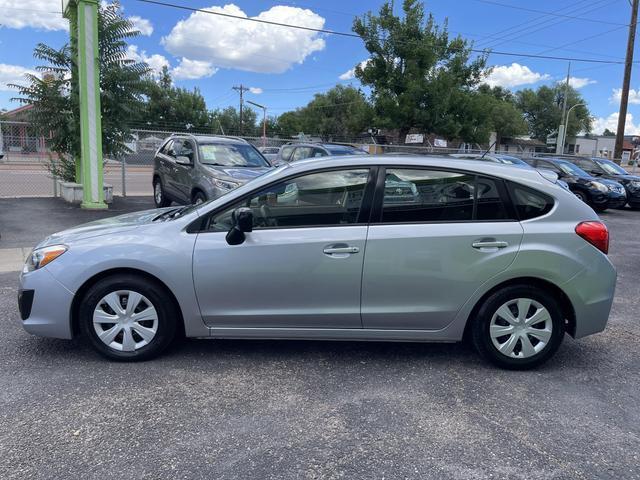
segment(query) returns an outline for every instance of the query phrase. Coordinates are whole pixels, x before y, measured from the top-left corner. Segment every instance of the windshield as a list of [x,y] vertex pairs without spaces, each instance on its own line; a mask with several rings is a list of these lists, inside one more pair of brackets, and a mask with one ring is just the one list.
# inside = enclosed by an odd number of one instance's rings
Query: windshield
[[626,171],[615,163],[608,160],[595,160],[598,165],[603,169],[604,169],[606,173],[616,175],[627,175]]
[[267,161],[252,145],[244,144],[200,143],[199,147],[200,151],[200,161],[202,164],[209,165],[233,167],[269,167],[270,165]]
[[555,163],[565,174],[579,176],[584,177],[588,177],[592,176],[577,166],[569,162],[563,161],[557,161],[553,163]]
[[325,145],[325,149],[329,151],[330,155],[334,156],[353,155],[366,155],[367,153],[360,149],[352,146],[340,145]]

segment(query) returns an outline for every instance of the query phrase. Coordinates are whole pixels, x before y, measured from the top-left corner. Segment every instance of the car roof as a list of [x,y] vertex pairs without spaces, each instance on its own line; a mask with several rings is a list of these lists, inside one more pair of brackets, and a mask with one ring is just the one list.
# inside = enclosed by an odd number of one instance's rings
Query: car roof
[[402,155],[396,156],[389,154],[376,154],[366,156],[352,155],[337,157],[319,157],[291,162],[288,168],[301,170],[343,167],[350,167],[384,165],[394,168],[411,167],[443,168],[450,170],[460,170],[515,180],[526,179],[538,182],[542,177],[536,169],[524,169],[520,166],[487,162],[480,162],[476,160],[456,159],[446,156],[414,156]]
[[175,139],[186,138],[194,140],[198,143],[217,143],[240,144],[248,144],[247,140],[237,137],[224,136],[212,135],[199,135],[181,134],[171,135],[171,139]]

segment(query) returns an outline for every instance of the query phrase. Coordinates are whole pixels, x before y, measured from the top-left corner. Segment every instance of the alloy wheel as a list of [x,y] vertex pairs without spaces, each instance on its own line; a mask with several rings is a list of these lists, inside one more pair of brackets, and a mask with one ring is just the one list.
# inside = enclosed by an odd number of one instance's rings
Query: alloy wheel
[[93,326],[96,334],[101,341],[110,348],[115,350],[131,352],[139,349],[151,343],[155,337],[158,329],[158,314],[152,303],[144,296],[134,291],[128,290],[118,290],[110,293],[103,297],[94,309],[93,318]]
[[518,359],[529,358],[541,352],[551,340],[553,328],[552,318],[548,310],[541,303],[529,298],[516,298],[505,303],[494,313],[489,326],[489,334],[494,347],[505,356]]
[[154,186],[154,193],[155,201],[158,205],[162,204],[163,197],[162,193],[162,189],[161,182],[157,181]]

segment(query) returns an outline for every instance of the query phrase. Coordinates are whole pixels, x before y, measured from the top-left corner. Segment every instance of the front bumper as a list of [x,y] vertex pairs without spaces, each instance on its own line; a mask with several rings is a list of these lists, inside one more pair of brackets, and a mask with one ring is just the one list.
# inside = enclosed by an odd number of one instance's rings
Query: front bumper
[[625,194],[613,193],[614,192],[610,193],[609,198],[608,207],[613,208],[621,208],[625,206],[627,202],[627,198]]
[[20,275],[19,296],[19,307],[21,315],[23,328],[29,333],[40,336],[67,339],[72,339],[72,332],[70,314],[74,295],[51,275],[46,267],[39,270]]

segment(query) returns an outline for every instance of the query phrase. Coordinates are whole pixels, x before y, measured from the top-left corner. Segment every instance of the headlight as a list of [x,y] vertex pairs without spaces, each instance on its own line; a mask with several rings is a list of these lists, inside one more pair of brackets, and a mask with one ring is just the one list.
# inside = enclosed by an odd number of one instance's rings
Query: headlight
[[591,187],[594,188],[603,193],[607,193],[609,190],[607,186],[601,183],[596,181],[593,181],[589,183]]
[[33,250],[26,260],[25,265],[23,269],[23,273],[27,273],[41,268],[47,265],[67,251],[67,247],[63,245],[54,245]]
[[215,186],[223,190],[232,190],[239,187],[240,185],[241,184],[235,182],[225,181],[217,179],[213,179],[213,182]]
[[636,180],[629,182],[629,184],[632,187],[637,189],[640,188],[640,181],[636,181]]

